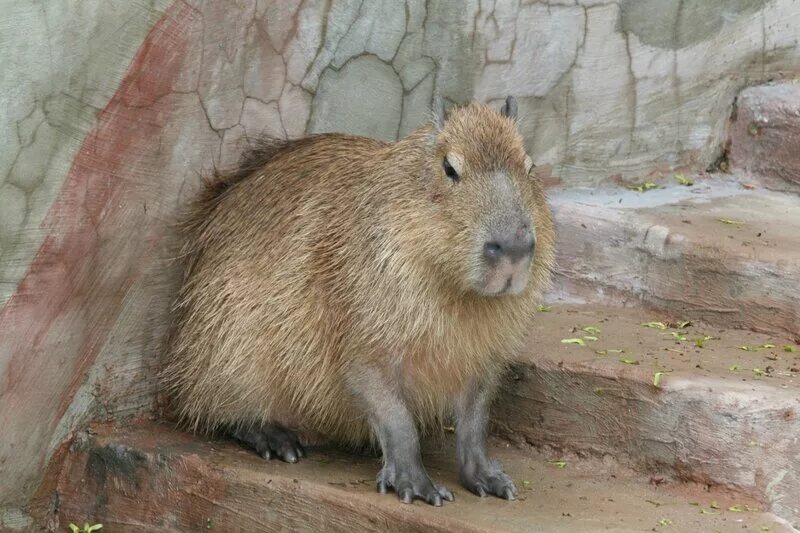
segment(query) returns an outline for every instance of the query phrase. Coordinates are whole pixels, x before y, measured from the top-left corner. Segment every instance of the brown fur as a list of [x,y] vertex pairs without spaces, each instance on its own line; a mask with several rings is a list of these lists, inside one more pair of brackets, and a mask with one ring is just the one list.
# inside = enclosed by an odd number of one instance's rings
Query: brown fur
[[[548,279],[553,259],[553,224],[539,178],[525,175],[523,144],[514,121],[482,105],[472,104],[450,113],[442,131],[427,124],[396,143],[338,134],[317,135],[295,141],[267,143],[236,172],[207,186],[186,223],[188,266],[177,306],[177,323],[164,376],[181,418],[196,430],[274,422],[309,435],[325,436],[343,443],[359,444],[373,439],[366,417],[346,388],[343,378],[345,365],[375,365],[393,377],[422,428],[434,425],[450,410],[453,395],[478,375],[496,375],[518,350],[534,315],[538,295]],[[466,283],[475,267],[475,229],[491,206],[487,176],[498,170],[508,171],[534,223],[537,241],[530,281],[521,296],[480,297]],[[468,171],[455,186],[442,173],[442,158],[453,149],[463,155]]]

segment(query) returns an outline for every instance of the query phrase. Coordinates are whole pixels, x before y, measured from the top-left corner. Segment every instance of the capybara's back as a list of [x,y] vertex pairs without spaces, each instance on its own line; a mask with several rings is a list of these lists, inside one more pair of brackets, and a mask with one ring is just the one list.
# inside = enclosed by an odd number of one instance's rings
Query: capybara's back
[[[207,184],[186,223],[186,276],[176,308],[176,323],[164,376],[180,419],[199,430],[226,429],[267,456],[296,460],[302,447],[287,436],[296,432],[312,440],[323,438],[347,444],[379,442],[385,454],[384,487],[394,487],[405,501],[409,493],[437,504],[450,493],[399,488],[391,451],[403,432],[416,443],[411,427],[431,426],[478,395],[491,392],[504,365],[518,350],[533,316],[538,292],[546,281],[553,258],[553,227],[542,189],[533,175],[514,121],[515,105],[511,97],[502,114],[476,103],[456,110],[394,144],[342,134],[317,135],[293,141],[268,141],[254,151],[238,171]],[[508,497],[507,487],[489,491]]]

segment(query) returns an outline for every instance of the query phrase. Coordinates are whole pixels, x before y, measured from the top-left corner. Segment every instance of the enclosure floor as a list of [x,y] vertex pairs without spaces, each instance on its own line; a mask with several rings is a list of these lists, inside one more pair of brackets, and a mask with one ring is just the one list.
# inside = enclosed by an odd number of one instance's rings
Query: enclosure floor
[[61,470],[50,477],[50,490],[40,493],[38,513],[46,515],[53,501],[59,502],[57,512],[49,514],[51,525],[63,530],[68,523],[101,523],[107,531],[273,531],[277,530],[334,531],[587,531],[741,531],[790,531],[771,515],[756,511],[758,504],[737,494],[690,484],[679,484],[631,472],[612,461],[570,458],[494,441],[491,449],[520,488],[518,501],[476,497],[458,486],[450,435],[446,442],[430,446],[425,460],[432,478],[454,489],[456,501],[437,509],[421,502],[404,506],[393,494],[377,495],[374,482],[379,459],[324,449],[311,449],[308,458],[295,465],[264,460],[230,442],[200,439],[158,423],[147,423],[124,430],[95,429],[95,434],[67,454]]

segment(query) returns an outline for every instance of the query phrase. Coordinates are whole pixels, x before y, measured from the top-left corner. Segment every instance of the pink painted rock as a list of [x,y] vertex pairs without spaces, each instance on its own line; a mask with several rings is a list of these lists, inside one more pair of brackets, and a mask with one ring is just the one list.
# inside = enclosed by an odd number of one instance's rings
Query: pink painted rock
[[800,83],[786,83],[753,87],[743,90],[739,97],[738,107],[733,119],[731,133],[730,161],[733,168],[745,171],[754,175],[800,185]]

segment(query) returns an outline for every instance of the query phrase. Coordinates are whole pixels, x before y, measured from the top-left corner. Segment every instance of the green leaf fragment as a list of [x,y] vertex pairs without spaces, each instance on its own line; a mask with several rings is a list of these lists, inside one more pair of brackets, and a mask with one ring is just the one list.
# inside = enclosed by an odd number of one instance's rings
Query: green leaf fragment
[[600,355],[615,354],[625,353],[624,352],[624,350],[620,349],[605,349],[603,350],[597,350],[594,352]]
[[598,340],[598,337],[594,336],[583,336],[583,339],[586,340],[591,341],[593,342]]
[[633,365],[639,365],[639,361],[635,359],[627,358],[620,358],[619,361],[626,364]]
[[737,504],[728,508],[729,511],[734,512],[745,512],[745,510],[742,505]]
[[796,352],[797,350],[798,349],[794,346],[790,345],[784,345],[783,347],[784,351],[789,352]]
[[703,508],[699,511],[703,514],[707,514],[714,515],[719,514],[719,513],[713,510]]
[[657,387],[659,386],[662,377],[664,373],[662,372],[655,372],[654,374],[653,381],[653,385]]
[[710,505],[710,508],[715,509],[719,509],[720,507],[717,501],[712,501]]
[[744,225],[743,221],[734,220],[725,218],[718,218],[717,220],[722,223],[724,224],[731,225],[738,225],[736,226]]
[[762,348],[767,349],[775,348],[776,347],[774,344],[770,344],[769,343],[761,345]]
[[646,192],[653,189],[659,188],[659,186],[652,182],[645,182],[638,185],[629,186],[628,189],[633,191],[642,192]]
[[549,312],[552,310],[552,306],[540,305],[538,307],[538,311],[543,312]]
[[673,521],[669,519],[665,518],[658,521],[658,523],[659,526],[669,526],[673,524]]
[[661,322],[647,322],[640,325],[645,327],[663,330],[667,330],[667,326],[665,323]]
[[583,339],[579,338],[566,338],[561,340],[561,343],[566,344],[576,344],[581,346],[585,346],[585,342]]
[[103,528],[103,524],[97,524],[91,525],[88,523],[84,523],[83,529],[73,523],[68,524],[71,533],[92,533],[99,530]]
[[695,345],[700,348],[703,348],[705,343],[705,339],[701,338],[697,338],[695,341]]
[[677,329],[684,329],[692,324],[691,323],[690,321],[682,321],[675,324],[677,325]]
[[567,465],[566,461],[560,460],[558,461],[549,461],[549,463],[555,466],[560,469],[564,469]]
[[594,326],[589,326],[582,328],[583,331],[592,335],[596,335],[600,333],[601,331],[602,330],[598,327]]
[[733,365],[729,367],[729,371],[734,372],[738,371],[739,367],[737,365]]
[[524,487],[529,487],[531,483],[529,480],[523,480],[522,483]]
[[684,174],[680,173],[674,175],[674,177],[679,184],[686,186],[690,186],[694,185],[694,182],[686,177]]

